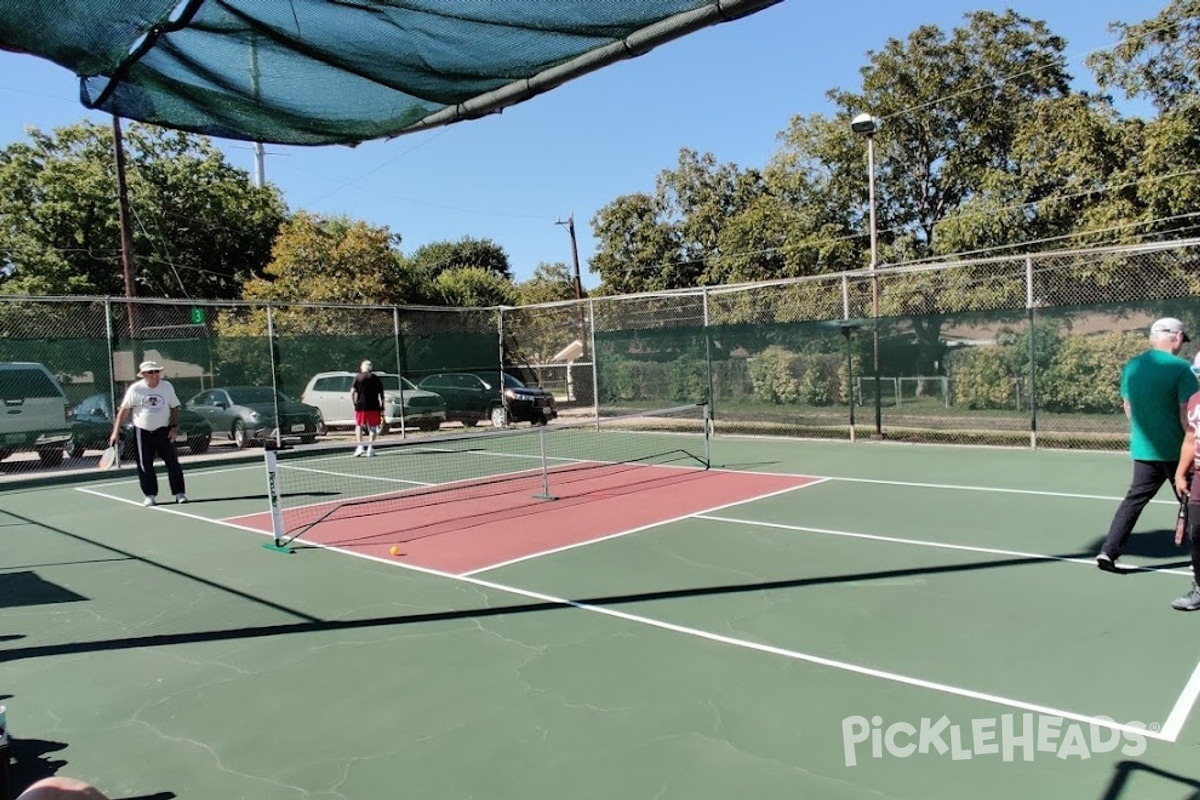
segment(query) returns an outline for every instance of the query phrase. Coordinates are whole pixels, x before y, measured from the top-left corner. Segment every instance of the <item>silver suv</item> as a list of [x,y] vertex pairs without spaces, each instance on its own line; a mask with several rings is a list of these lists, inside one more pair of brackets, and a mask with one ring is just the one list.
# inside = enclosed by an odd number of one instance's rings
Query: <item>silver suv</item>
[[[446,418],[446,403],[439,394],[419,389],[405,378],[393,374],[377,372],[383,384],[386,403],[383,413],[383,433],[400,426],[402,416],[406,427],[415,427],[425,431],[437,431]],[[301,396],[301,401],[320,409],[327,427],[353,428],[355,421],[354,409],[349,395],[356,373],[339,371],[319,373],[311,378]]]
[[0,414],[0,459],[7,458],[18,451],[36,451],[43,465],[54,466],[64,459],[64,446],[70,439],[70,407],[62,387],[45,366],[32,362],[1,362],[0,367],[0,402],[3,408]]

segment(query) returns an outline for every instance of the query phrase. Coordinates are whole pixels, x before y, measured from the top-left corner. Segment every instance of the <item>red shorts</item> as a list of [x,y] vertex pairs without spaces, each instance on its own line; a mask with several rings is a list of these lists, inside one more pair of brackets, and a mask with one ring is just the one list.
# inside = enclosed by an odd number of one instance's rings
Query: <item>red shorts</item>
[[378,410],[356,410],[355,415],[356,425],[360,427],[372,427],[377,428],[381,426],[382,420],[382,412]]

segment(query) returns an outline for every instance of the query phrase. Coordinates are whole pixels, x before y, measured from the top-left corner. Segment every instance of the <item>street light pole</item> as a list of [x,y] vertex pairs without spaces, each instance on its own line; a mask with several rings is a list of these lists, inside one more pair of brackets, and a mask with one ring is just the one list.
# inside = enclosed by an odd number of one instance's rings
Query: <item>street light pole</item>
[[868,114],[860,114],[854,118],[851,124],[852,131],[866,137],[867,144],[870,253],[870,270],[872,286],[873,348],[873,370],[875,413],[875,434],[879,439],[883,437],[879,342],[879,288],[877,272],[878,264],[875,183],[875,173],[873,137],[881,125],[881,120]]

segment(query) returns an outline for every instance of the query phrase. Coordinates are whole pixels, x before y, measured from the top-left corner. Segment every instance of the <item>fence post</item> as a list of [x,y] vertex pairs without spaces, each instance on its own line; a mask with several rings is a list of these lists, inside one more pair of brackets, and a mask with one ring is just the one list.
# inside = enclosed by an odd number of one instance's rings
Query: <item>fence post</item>
[[596,325],[595,298],[589,298],[588,305],[590,320],[589,330],[592,368],[593,403],[595,422],[599,422],[599,399],[598,376],[598,352],[596,348]]
[[396,355],[396,371],[401,402],[401,420],[400,429],[402,440],[407,436],[404,402],[405,398],[403,359],[401,349],[401,339],[399,313],[398,306],[392,305],[394,346]]
[[1030,411],[1030,449],[1037,449],[1037,413],[1036,390],[1036,348],[1033,277],[1033,257],[1027,255],[1025,271],[1029,350],[1029,367],[1030,384],[1028,392],[1028,400]]
[[709,296],[708,287],[702,287],[703,316],[703,325],[706,368],[708,383],[708,389],[707,408],[708,424],[712,424],[715,419],[715,406],[713,364],[711,353],[711,340],[709,310]]
[[104,297],[104,312],[105,316],[109,372],[109,386],[110,408],[114,409],[118,408],[117,382],[115,372],[115,345],[112,317],[112,305],[110,297]]

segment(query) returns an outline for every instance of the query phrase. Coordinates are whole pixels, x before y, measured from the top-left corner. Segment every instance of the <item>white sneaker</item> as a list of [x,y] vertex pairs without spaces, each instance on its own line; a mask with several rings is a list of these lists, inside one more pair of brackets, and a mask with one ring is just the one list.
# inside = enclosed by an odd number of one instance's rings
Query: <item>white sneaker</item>
[[362,445],[358,445],[354,453],[354,457],[361,457],[364,453],[364,449]]
[[374,455],[373,447],[369,446],[368,447],[366,451],[366,456],[369,457],[373,457]]
[[146,496],[143,502],[143,507],[149,507],[157,505],[156,497],[152,496]]
[[177,504],[184,504],[188,502],[188,499],[184,493],[180,493],[175,496],[175,500]]

